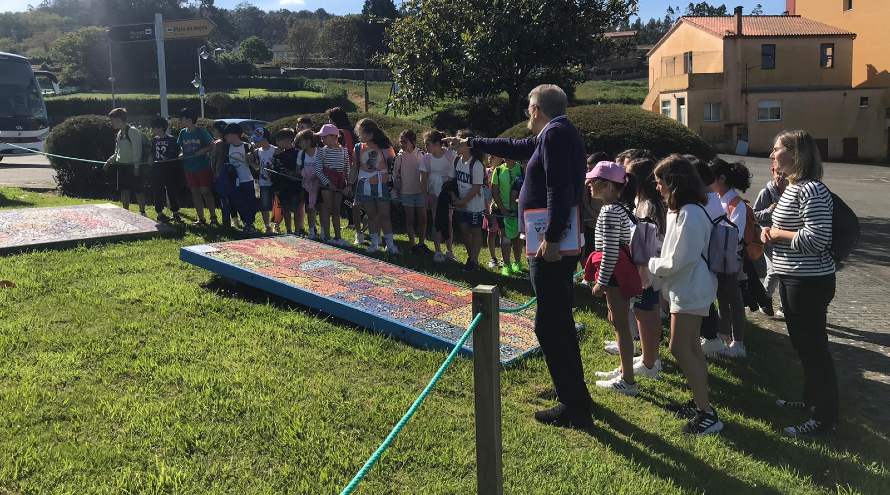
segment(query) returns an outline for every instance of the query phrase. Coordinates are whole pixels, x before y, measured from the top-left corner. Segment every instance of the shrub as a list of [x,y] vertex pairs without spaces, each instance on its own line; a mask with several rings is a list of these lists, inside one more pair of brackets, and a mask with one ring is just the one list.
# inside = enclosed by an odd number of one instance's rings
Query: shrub
[[[107,117],[98,115],[84,115],[67,119],[52,129],[46,141],[47,152],[54,154],[104,162],[114,153],[114,131]],[[69,196],[97,198],[112,198],[116,189],[113,174],[104,171],[102,165],[51,157],[50,162],[56,173],[56,180],[61,192]],[[207,119],[200,119],[198,125],[209,129],[214,121]],[[173,119],[170,131],[175,137],[180,129],[176,127],[177,121]]]
[[[105,161],[114,153],[114,131],[106,117],[98,115],[84,115],[68,119],[53,128],[47,138],[46,147],[49,153],[92,160]],[[69,196],[92,197],[111,197],[115,187],[110,175],[104,172],[101,165],[51,157],[50,161],[56,173],[56,180],[62,193]]]
[[[311,97],[301,97],[285,95],[268,94],[249,98],[236,96],[231,99],[231,104],[226,107],[226,114],[239,117],[255,116],[268,119],[275,118],[294,112],[321,112],[332,107],[339,106],[349,110],[355,109],[354,105],[343,95],[332,96],[321,94]],[[57,122],[73,116],[92,114],[104,114],[111,109],[111,99],[104,97],[67,97],[46,99],[47,112],[53,121]],[[117,105],[127,107],[130,116],[149,116],[157,114],[159,110],[159,99],[156,95],[120,98]],[[168,97],[168,108],[174,113],[181,107],[198,108],[200,99],[196,95],[189,97]]]
[[[674,153],[687,153],[696,155],[704,159],[710,159],[715,155],[714,150],[703,140],[684,126],[669,118],[630,105],[590,105],[568,108],[568,116],[581,132],[587,152],[603,151],[612,155],[629,148],[646,148],[652,150],[657,156],[662,157]],[[523,138],[530,135],[524,121],[502,133],[503,137]]]
[[[423,133],[431,129],[431,128],[415,121],[386,115],[370,113],[349,113],[350,122],[354,125],[359,120],[366,117],[370,118],[377,122],[391,140],[396,148],[399,134],[406,129],[412,129],[418,134],[418,141],[420,141]],[[279,119],[270,123],[269,128],[273,134],[283,127],[287,127],[296,128],[298,118],[302,116],[307,115],[312,119],[315,129],[318,130],[322,124],[327,123],[327,116],[323,113],[309,113],[311,114],[299,114]]]

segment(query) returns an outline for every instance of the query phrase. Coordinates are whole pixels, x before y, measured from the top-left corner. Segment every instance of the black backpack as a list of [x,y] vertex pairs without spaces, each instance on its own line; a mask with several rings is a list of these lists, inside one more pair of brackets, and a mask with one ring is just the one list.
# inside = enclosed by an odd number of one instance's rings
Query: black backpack
[[854,211],[838,196],[829,190],[833,201],[832,224],[832,240],[829,248],[832,258],[838,266],[847,259],[857,246],[860,238],[860,226],[858,218]]

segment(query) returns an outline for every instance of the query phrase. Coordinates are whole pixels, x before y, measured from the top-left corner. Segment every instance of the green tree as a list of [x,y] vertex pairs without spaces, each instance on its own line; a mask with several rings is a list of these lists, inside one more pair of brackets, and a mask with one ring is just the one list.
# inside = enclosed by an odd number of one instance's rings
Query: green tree
[[75,31],[62,35],[52,45],[51,50],[53,61],[61,67],[60,81],[64,84],[85,85],[91,88],[105,87],[109,76],[108,65],[108,42],[105,29],[96,26],[81,28]]
[[239,46],[239,51],[244,59],[252,63],[263,63],[272,59],[272,52],[263,40],[255,36],[251,36],[243,40]]
[[304,65],[316,52],[321,31],[321,23],[313,19],[297,19],[291,23],[288,32],[288,43],[298,65]]
[[365,44],[362,31],[365,22],[363,17],[358,15],[345,15],[331,18],[324,23],[319,41],[325,56],[331,58],[337,63],[349,66],[358,66],[363,63],[365,51]]
[[409,0],[405,5],[406,16],[396,21],[389,32],[391,38],[390,53],[382,59],[392,69],[400,89],[394,104],[406,110],[433,103],[438,98],[450,97],[463,100],[492,98],[506,92],[512,112],[518,119],[528,90],[541,83],[556,83],[568,91],[584,78],[584,69],[608,54],[610,45],[603,37],[604,31],[618,24],[636,9],[636,0],[580,0],[569,2],[561,0]]

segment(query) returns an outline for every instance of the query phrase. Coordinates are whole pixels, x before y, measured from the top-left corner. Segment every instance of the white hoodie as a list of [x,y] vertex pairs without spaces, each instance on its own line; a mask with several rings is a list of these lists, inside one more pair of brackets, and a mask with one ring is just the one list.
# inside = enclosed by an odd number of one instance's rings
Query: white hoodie
[[686,313],[706,315],[710,304],[715,301],[717,288],[716,277],[709,269],[703,256],[707,256],[712,225],[703,208],[694,204],[689,204],[682,207],[679,212],[668,212],[665,237],[660,257],[649,259],[648,268],[653,276],[653,286],[666,292],[671,313]]

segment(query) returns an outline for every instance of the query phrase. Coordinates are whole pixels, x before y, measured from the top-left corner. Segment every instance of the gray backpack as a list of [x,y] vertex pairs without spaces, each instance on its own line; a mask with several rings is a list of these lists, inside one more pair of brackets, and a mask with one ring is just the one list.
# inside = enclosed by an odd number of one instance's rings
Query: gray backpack
[[739,228],[724,214],[712,220],[706,209],[700,204],[696,203],[705,213],[712,225],[707,259],[702,255],[710,270],[717,274],[737,274],[741,268],[741,261],[739,257]]
[[660,254],[661,246],[661,242],[658,238],[658,226],[647,218],[638,218],[633,214],[629,208],[619,202],[618,204],[622,207],[630,220],[635,226],[629,247],[632,261],[635,265],[642,266],[646,266],[651,258],[656,257]]

